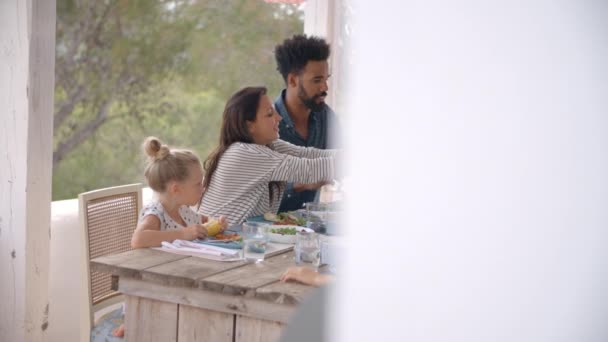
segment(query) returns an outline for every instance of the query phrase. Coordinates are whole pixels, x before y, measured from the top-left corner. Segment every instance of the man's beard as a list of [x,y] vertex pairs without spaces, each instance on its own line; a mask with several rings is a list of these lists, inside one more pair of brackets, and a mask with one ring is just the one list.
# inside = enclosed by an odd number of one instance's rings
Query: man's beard
[[324,100],[317,104],[316,100],[323,96],[327,96],[327,92],[323,92],[315,95],[313,97],[309,97],[301,83],[298,86],[298,96],[304,105],[312,111],[315,112],[321,111],[325,105]]

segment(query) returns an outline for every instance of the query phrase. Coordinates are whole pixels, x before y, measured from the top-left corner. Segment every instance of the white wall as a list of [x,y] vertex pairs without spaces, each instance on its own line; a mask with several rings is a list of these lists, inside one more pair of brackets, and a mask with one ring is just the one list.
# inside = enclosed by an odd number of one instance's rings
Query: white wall
[[[49,290],[49,300],[50,306],[48,335],[46,341],[51,342],[76,341],[79,339],[81,326],[79,322],[81,305],[80,297],[76,294],[80,293],[81,277],[83,277],[81,263],[83,234],[79,219],[78,206],[78,198],[52,202],[51,231]],[[142,205],[146,205],[153,200],[153,192],[147,187],[142,189]]]
[[44,341],[48,322],[48,302],[47,297],[50,219],[52,139],[55,25],[55,1],[29,1],[5,0],[0,2],[0,275],[0,341]]
[[608,138],[608,3],[600,1],[430,1],[357,1],[353,76],[352,115],[349,119],[351,171],[349,230],[351,243],[341,283],[338,330],[341,341],[608,341]]
[[73,341],[78,341],[80,336],[79,332],[80,302],[79,294],[83,275],[81,271],[82,236],[78,213],[78,198],[52,202],[51,233],[49,268],[49,295],[50,310],[49,315],[48,342]]

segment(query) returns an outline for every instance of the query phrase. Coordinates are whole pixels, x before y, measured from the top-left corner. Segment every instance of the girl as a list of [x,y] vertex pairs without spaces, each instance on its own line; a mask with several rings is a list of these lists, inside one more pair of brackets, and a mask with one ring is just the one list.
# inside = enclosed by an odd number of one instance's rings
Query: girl
[[[144,150],[148,157],[148,161],[145,171],[145,176],[149,185],[155,192],[156,200],[145,206],[141,211],[138,224],[131,241],[132,248],[139,248],[160,246],[162,241],[172,241],[176,239],[191,240],[207,237],[207,228],[210,222],[207,217],[199,215],[189,207],[197,204],[203,192],[203,173],[199,158],[190,150],[171,149],[155,137],[148,137],[144,143]],[[225,218],[221,217],[220,221],[223,231],[227,226]]]
[[279,131],[278,124],[281,119],[280,115],[276,112],[264,87],[247,87],[237,92],[230,98],[225,107],[220,135],[220,144],[204,163],[205,173],[204,188],[206,189],[201,202],[200,212],[209,215],[224,215],[230,224],[239,224],[249,217],[263,214],[267,212],[277,213],[285,186],[285,181],[308,184],[333,180],[336,172],[335,157],[337,150],[323,150],[296,146],[279,139]]
[[[202,168],[199,158],[192,152],[187,150],[171,149],[155,137],[148,137],[143,145],[148,161],[145,171],[145,176],[150,187],[154,190],[156,199],[147,205],[141,210],[138,224],[132,237],[131,244],[133,248],[139,248],[160,246],[162,241],[172,241],[176,239],[191,240],[207,237],[207,228],[210,222],[207,217],[199,215],[188,207],[197,204],[203,192],[202,180],[203,176]],[[124,323],[113,331],[113,335],[119,337],[124,336]],[[220,216],[221,231],[226,228],[226,219]]]

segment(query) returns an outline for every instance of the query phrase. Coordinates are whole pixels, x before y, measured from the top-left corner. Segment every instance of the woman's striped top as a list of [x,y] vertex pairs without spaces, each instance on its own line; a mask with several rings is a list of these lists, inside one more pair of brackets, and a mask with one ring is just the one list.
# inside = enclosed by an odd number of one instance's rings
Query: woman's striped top
[[283,182],[291,182],[307,184],[333,180],[335,172],[334,156],[337,150],[323,150],[297,146],[281,140],[276,140],[270,146],[248,143],[233,143],[221,157],[209,185],[204,194],[199,213],[209,216],[225,216],[230,224],[240,224],[249,217],[261,215],[267,212],[277,213],[284,189],[283,183],[278,190],[274,190],[272,204],[269,198],[269,183],[274,181]]

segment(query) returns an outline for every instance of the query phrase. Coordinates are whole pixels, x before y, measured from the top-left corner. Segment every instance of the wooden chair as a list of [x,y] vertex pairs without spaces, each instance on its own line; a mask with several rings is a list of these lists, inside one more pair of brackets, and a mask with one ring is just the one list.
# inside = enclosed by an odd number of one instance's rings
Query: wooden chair
[[79,195],[79,217],[82,229],[83,254],[82,258],[82,269],[83,273],[82,284],[80,323],[81,328],[80,332],[82,341],[89,341],[92,327],[96,324],[94,317],[95,312],[124,301],[120,293],[114,290],[112,275],[90,271],[90,260],[98,257],[127,251],[131,249],[130,241],[137,224],[139,212],[142,206],[142,184],[131,184],[86,192]]

